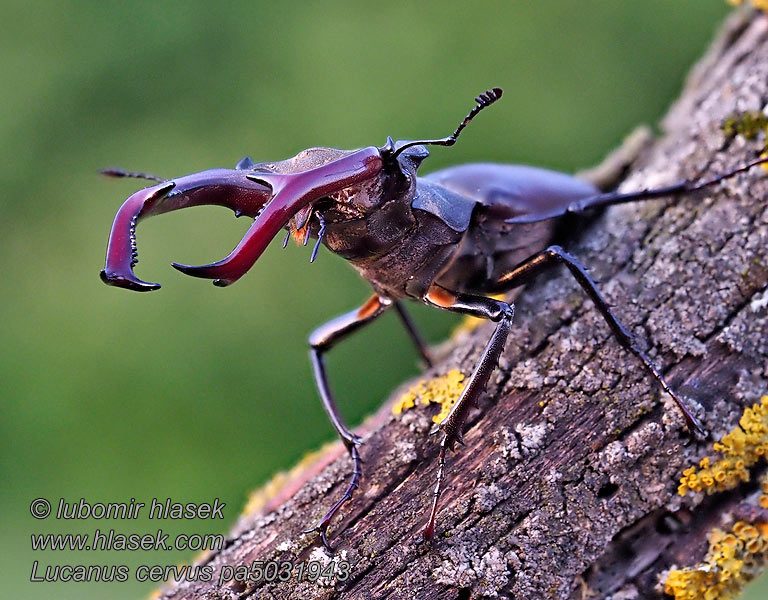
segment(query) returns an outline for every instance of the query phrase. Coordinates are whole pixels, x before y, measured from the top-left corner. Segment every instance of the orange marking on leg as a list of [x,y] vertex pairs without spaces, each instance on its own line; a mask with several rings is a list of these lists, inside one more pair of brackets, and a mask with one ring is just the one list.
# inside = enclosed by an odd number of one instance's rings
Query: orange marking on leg
[[426,297],[428,301],[438,306],[445,308],[452,307],[455,303],[457,298],[456,295],[441,287],[434,285],[432,285],[427,293]]
[[358,311],[358,317],[362,319],[368,318],[374,315],[381,307],[381,302],[378,296],[372,296]]

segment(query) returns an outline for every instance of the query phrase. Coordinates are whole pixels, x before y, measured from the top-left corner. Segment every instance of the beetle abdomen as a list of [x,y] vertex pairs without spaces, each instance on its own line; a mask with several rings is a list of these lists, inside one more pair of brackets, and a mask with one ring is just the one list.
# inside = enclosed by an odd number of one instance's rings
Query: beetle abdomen
[[564,214],[569,204],[575,200],[598,194],[599,190],[590,183],[560,172],[523,165],[502,165],[486,163],[477,163],[448,168],[425,176],[424,180],[444,187],[484,207],[490,217],[502,220],[513,219],[529,222],[543,220]]

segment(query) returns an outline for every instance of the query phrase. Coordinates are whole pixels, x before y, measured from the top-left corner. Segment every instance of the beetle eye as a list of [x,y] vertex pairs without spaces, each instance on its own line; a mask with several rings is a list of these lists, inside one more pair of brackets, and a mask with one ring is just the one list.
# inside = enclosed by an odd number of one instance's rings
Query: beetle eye
[[407,159],[416,167],[420,166],[422,161],[430,155],[429,150],[423,145],[418,145],[407,148],[400,155]]

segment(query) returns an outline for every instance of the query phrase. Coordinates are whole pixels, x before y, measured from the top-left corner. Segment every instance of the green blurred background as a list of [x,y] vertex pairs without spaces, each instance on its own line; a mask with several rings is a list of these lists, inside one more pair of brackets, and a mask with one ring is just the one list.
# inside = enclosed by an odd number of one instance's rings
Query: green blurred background
[[[343,262],[322,250],[316,264],[308,265],[309,249],[273,246],[245,279],[224,291],[170,269],[169,261],[199,264],[223,257],[249,225],[221,209],[201,208],[147,221],[139,227],[140,277],[166,284],[160,293],[137,294],[104,286],[99,280],[109,226],[118,206],[141,183],[103,179],[96,173],[104,166],[118,166],[172,177],[218,166],[231,166],[246,153],[258,161],[282,159],[310,146],[359,147],[395,139],[445,135],[457,124],[479,91],[498,85],[505,89],[505,100],[471,126],[455,149],[435,149],[424,170],[475,160],[527,162],[571,171],[594,164],[639,122],[656,122],[679,90],[685,74],[729,9],[722,0],[559,0],[533,2],[297,3],[230,2],[220,9],[212,3],[3,2],[0,30],[0,178],[3,189],[0,255],[3,281],[0,445],[3,590],[6,597],[139,598],[155,587],[147,583],[30,584],[32,560],[41,564],[172,564],[192,558],[192,553],[32,553],[28,536],[36,532],[90,531],[105,524],[123,531],[223,532],[236,517],[250,490],[333,436],[315,393],[306,354],[306,337],[313,327],[363,301],[367,287]],[[329,370],[345,414],[353,424],[372,411],[394,386],[417,373],[416,356],[392,315],[333,352]],[[179,501],[226,501],[227,523],[129,521],[118,523],[35,521],[28,505],[36,497],[100,502],[171,497]],[[454,318],[420,309],[415,313],[433,342],[446,336]]]

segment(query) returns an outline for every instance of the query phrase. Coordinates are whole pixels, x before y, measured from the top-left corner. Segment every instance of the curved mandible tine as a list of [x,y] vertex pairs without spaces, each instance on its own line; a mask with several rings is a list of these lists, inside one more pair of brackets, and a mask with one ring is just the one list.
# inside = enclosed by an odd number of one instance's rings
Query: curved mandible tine
[[157,201],[165,197],[176,185],[172,182],[167,182],[162,184],[141,190],[131,195],[118,210],[110,232],[104,269],[100,273],[100,277],[106,284],[130,289],[136,291],[152,291],[161,287],[159,283],[149,283],[138,278],[133,271],[133,266],[138,262],[135,232],[137,222],[142,215],[151,209]]
[[374,147],[369,147],[316,168],[294,174],[260,173],[247,174],[247,178],[253,181],[266,184],[272,188],[273,196],[263,211],[233,251],[221,261],[201,266],[192,266],[173,263],[173,267],[189,276],[214,279],[214,285],[222,287],[232,284],[249,270],[267,247],[269,243],[297,212],[313,201],[348,186],[374,176],[381,170],[382,162],[379,150]]
[[272,239],[282,227],[282,223],[276,226],[277,219],[272,215],[268,215],[266,224],[262,218],[253,223],[240,242],[227,257],[214,263],[197,266],[184,265],[175,262],[171,265],[184,274],[196,277],[214,279],[214,286],[225,287],[235,282],[250,269],[266,248]]
[[271,187],[248,180],[243,171],[224,169],[212,169],[188,175],[135,192],[123,204],[118,211],[111,229],[105,265],[100,277],[105,283],[138,291],[148,291],[160,288],[159,284],[145,282],[137,278],[132,269],[138,260],[135,231],[138,222],[147,217],[195,206],[216,205],[230,208],[237,214],[256,216],[272,195]]
[[184,274],[196,277],[214,279],[214,286],[225,287],[235,282],[253,266],[273,238],[298,210],[312,200],[305,197],[306,203],[296,198],[291,203],[291,198],[281,193],[289,187],[292,175],[269,173],[260,173],[246,176],[249,180],[268,185],[272,190],[272,199],[268,201],[263,212],[251,226],[239,243],[226,257],[216,262],[197,266],[186,265],[174,262],[172,266]]

